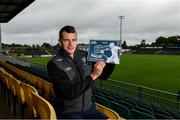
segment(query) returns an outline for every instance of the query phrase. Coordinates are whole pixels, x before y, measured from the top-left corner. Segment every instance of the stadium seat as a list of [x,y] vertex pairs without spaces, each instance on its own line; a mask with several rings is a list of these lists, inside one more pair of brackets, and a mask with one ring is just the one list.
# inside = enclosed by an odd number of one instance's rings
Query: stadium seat
[[153,111],[148,110],[148,109],[137,106],[135,106],[134,109],[142,112],[145,113],[152,115],[154,115],[153,112]]
[[155,113],[155,118],[158,119],[173,119],[173,117],[171,116],[167,116],[159,113]]
[[[13,104],[13,113],[16,117],[16,94],[14,81],[16,80],[13,76],[8,73],[7,74],[6,78],[7,77],[6,81],[7,80],[9,85],[10,91],[11,94],[10,94],[13,101],[11,102],[13,102],[12,106]],[[9,97],[7,98],[9,99]],[[11,101],[12,100],[10,100],[10,101]],[[8,100],[8,101],[9,101],[9,100]]]
[[32,92],[31,95],[32,93],[32,102],[35,109],[38,117],[41,119],[51,119],[49,120],[53,119],[55,120],[56,118],[56,114],[54,108],[52,106],[47,100],[40,96],[36,93]]
[[32,94],[31,93],[33,92],[38,94],[37,90],[33,87],[29,85],[22,82],[20,84],[23,90],[25,97],[25,103],[27,107],[27,114],[28,116],[26,117],[32,118],[36,117],[36,113],[32,105]]
[[153,109],[155,114],[160,114],[166,116],[171,116],[171,114],[167,112],[163,109],[159,109],[155,108]]
[[104,96],[107,100],[108,98],[108,101],[116,101],[117,103],[117,101],[114,97],[106,95]]
[[21,87],[20,83],[22,82],[18,80],[14,80],[15,90],[16,94],[16,98],[18,99],[16,99],[19,104],[20,104],[21,108],[21,112],[22,118],[24,118],[24,114],[25,100],[25,96],[22,88]]
[[148,110],[151,111],[153,110],[152,106],[149,105],[141,101],[139,101],[138,103],[137,101],[137,106],[139,106],[140,107]]
[[134,106],[129,103],[125,102],[126,101],[119,100],[118,103],[128,108],[129,110],[134,108]]
[[95,100],[96,102],[109,108],[111,107],[110,103],[109,102],[106,98],[101,96],[95,95]]
[[129,112],[128,108],[124,106],[113,101],[109,102],[111,103],[112,109],[118,113],[121,117],[128,119],[129,117]]
[[134,109],[131,109],[130,112],[130,119],[155,119],[155,117],[146,113],[144,113]]
[[4,99],[4,100],[8,102],[8,106],[10,107],[10,89],[8,79],[8,74],[5,70],[5,69],[1,67],[0,69],[0,73],[2,80],[2,84],[3,84],[1,89],[2,91],[1,92]]
[[124,119],[122,118],[114,111],[104,106],[97,103],[96,104],[96,109],[97,109],[102,112],[107,116],[108,116],[109,119],[112,119],[117,120]]

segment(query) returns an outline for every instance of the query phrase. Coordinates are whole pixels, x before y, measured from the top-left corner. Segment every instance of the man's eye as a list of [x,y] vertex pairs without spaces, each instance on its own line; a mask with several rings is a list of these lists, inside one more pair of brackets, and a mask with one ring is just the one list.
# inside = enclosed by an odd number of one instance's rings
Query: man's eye
[[63,39],[64,43],[65,42],[69,41],[67,39]]

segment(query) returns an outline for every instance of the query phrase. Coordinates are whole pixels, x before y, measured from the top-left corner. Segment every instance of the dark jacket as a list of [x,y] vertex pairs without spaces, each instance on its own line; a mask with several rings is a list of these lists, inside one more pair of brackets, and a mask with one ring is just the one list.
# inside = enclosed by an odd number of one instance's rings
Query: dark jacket
[[53,84],[53,87],[55,92],[56,98],[54,102],[54,107],[55,105],[56,112],[68,113],[69,112],[81,112],[85,111],[89,109],[92,103],[91,102],[91,89],[94,83],[94,82],[90,75],[92,71],[92,65],[87,60],[87,52],[78,50],[76,50],[74,55],[74,59],[71,57],[61,48],[56,56],[55,56],[49,61],[47,66],[49,75]]
[[50,76],[53,83],[53,87],[55,92],[56,98],[55,103],[55,107],[64,113],[71,112],[81,112],[86,110],[90,108],[91,104],[91,89],[93,85],[94,82],[90,76],[91,70],[91,65],[89,65],[86,59],[87,54],[86,52],[77,50],[74,55],[74,59],[73,59],[62,49],[60,49],[57,55],[51,59],[48,63],[47,68],[48,66],[48,72]]

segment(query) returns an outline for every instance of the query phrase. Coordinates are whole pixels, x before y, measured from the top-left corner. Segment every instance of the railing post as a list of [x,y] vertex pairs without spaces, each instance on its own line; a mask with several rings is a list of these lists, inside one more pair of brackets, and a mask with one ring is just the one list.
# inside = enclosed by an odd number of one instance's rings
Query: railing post
[[157,91],[157,102],[159,105],[159,91]]
[[141,100],[143,100],[143,94],[142,87],[138,87],[138,98]]
[[178,91],[177,98],[177,110],[179,110],[179,106],[180,96],[180,91]]

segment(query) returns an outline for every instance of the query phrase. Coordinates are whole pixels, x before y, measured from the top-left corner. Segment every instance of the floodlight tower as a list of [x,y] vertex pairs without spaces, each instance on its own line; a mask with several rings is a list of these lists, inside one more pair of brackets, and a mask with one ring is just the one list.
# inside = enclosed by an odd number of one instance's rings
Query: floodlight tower
[[120,40],[122,40],[122,19],[125,19],[125,16],[118,16],[118,19],[120,19]]

